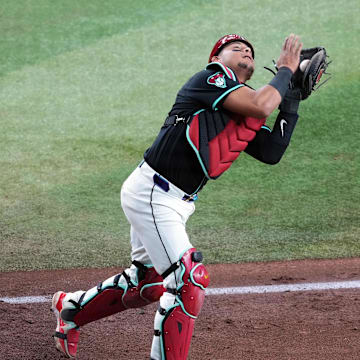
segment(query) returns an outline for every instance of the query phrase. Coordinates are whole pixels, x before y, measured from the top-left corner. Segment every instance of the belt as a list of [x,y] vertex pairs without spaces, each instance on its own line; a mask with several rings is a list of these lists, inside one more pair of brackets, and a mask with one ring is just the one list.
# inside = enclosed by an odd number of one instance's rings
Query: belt
[[158,173],[154,170],[143,160],[139,165],[139,167],[145,176],[151,178],[155,185],[159,187],[165,192],[182,200],[188,202],[196,201],[198,198],[197,194],[190,195],[186,193],[163,177]]

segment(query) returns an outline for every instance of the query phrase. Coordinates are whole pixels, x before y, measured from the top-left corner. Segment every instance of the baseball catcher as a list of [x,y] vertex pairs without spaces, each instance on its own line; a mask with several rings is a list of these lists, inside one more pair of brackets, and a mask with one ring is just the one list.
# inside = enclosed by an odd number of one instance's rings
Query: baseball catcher
[[[65,356],[75,358],[81,327],[91,322],[130,308],[141,307],[154,302],[159,302],[154,321],[154,332],[150,356],[154,360],[183,360],[187,358],[195,322],[203,306],[205,291],[209,284],[209,275],[202,261],[202,254],[191,243],[186,231],[186,222],[195,210],[195,202],[208,181],[219,178],[241,154],[245,153],[266,164],[275,164],[279,162],[288,146],[298,119],[299,103],[310,96],[320,85],[320,80],[328,66],[326,50],[320,47],[303,50],[299,37],[292,34],[286,38],[280,52],[273,77],[268,84],[256,91],[246,84],[255,70],[255,51],[251,42],[240,35],[232,34],[221,37],[214,45],[205,68],[192,76],[181,88],[153,144],[146,150],[140,163],[124,183],[121,190],[121,205],[130,224],[132,265],[119,274],[115,275],[86,291],[68,292],[59,291],[53,295],[52,306],[57,322],[56,330],[54,335],[56,346]],[[273,112],[278,110],[278,114],[273,129],[266,125],[266,119]],[[136,322],[135,318],[129,317],[128,322]]]

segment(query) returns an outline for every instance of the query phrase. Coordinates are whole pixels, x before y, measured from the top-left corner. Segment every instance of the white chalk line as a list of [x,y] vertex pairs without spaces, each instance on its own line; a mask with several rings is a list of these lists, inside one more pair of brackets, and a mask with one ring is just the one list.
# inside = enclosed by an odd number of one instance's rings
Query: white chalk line
[[[291,292],[314,291],[350,289],[360,288],[360,280],[352,280],[354,281],[331,282],[309,283],[286,284],[276,285],[253,286],[237,287],[232,287],[210,288],[206,289],[206,296],[217,295],[227,295],[250,294],[261,294],[272,293]],[[11,297],[0,297],[0,302],[12,304],[46,303],[51,301],[52,295],[46,296],[33,296]]]
[[311,283],[286,284],[276,285],[254,286],[238,287],[216,288],[212,288],[206,289],[206,295],[220,295],[251,294],[278,293],[285,292],[317,291],[328,290],[349,289],[360,288],[360,280],[355,280],[353,281],[333,282]]

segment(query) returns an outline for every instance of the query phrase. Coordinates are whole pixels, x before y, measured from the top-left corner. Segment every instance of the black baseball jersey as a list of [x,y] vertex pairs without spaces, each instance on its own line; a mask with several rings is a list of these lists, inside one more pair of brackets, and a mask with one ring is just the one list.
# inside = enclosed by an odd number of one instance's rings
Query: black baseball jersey
[[[145,160],[151,167],[165,178],[188,194],[192,194],[197,192],[204,186],[208,179],[205,174],[199,162],[196,154],[189,143],[186,136],[186,125],[183,121],[175,125],[163,125],[158,135],[151,147],[147,149],[144,155]],[[204,70],[197,73],[188,80],[180,90],[177,95],[174,105],[168,115],[177,115],[180,117],[187,117],[195,114],[204,109],[214,110],[221,109],[223,102],[227,95],[233,91],[247,85],[239,82],[233,72],[228,68],[219,63],[211,63]],[[245,151],[262,162],[274,163],[273,158],[269,159],[269,155],[274,153],[268,149],[272,142],[270,129],[265,126],[257,134],[255,138],[249,145]],[[280,152],[276,149],[274,157]],[[280,148],[281,155],[285,151],[287,144],[282,152]]]
[[[162,127],[158,136],[151,147],[146,151],[144,157],[147,163],[164,177],[177,186],[189,194],[196,192],[206,183],[207,179],[193,150],[186,139],[186,124],[180,123],[175,126],[171,125]],[[170,115],[189,116],[203,109],[214,109],[221,106],[223,101],[230,92],[244,86],[244,84],[240,84],[233,73],[226,74],[225,69],[222,72],[220,67],[213,68],[209,66],[204,70],[199,72],[190,78],[180,90],[177,95],[175,102],[169,114]]]

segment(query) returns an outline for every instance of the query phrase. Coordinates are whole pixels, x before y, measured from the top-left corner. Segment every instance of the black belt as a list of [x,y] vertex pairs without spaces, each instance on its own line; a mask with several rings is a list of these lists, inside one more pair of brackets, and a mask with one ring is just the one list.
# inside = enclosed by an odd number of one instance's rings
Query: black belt
[[165,120],[164,125],[171,125],[175,126],[179,123],[182,122],[186,124],[187,124],[191,118],[191,116],[186,116],[181,117],[177,115],[170,115],[172,116],[168,116]]

